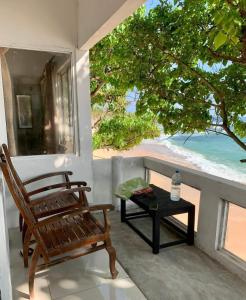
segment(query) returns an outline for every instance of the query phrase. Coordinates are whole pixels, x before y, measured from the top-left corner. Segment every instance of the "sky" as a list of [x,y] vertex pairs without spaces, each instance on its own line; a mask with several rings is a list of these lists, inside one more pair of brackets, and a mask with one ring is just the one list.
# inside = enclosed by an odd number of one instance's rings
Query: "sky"
[[159,0],[147,0],[145,4],[148,12],[151,8],[156,7],[159,2]]

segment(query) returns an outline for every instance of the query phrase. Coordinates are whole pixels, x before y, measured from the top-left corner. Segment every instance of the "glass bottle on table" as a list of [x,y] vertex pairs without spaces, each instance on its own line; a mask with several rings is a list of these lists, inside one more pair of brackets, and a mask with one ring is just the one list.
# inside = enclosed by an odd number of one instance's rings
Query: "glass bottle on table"
[[176,171],[172,177],[172,183],[171,188],[170,199],[173,201],[179,201],[180,199],[181,184],[182,180],[181,175],[179,171],[180,170],[176,170]]

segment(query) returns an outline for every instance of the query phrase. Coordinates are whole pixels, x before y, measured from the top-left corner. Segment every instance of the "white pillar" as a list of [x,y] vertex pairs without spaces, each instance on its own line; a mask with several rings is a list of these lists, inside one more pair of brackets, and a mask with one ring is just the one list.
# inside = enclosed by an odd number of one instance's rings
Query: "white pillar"
[[125,159],[121,156],[113,156],[112,159],[112,194],[113,204],[115,207],[115,209],[119,211],[120,209],[120,199],[115,196],[114,193],[118,185],[122,183],[124,179],[123,160]]
[[219,242],[220,224],[221,217],[223,212],[222,209],[223,202],[215,193],[211,185],[206,191],[204,188],[201,192],[200,204],[198,224],[197,241],[198,246],[204,250],[208,253],[212,253],[217,250]]
[[[83,51],[76,49],[76,66],[75,70],[77,101],[77,108],[76,106],[77,114],[76,113],[77,119],[74,124],[78,124],[78,129],[76,133],[77,142],[79,146],[79,151],[78,155],[81,166],[80,175],[82,180],[86,179],[93,192],[93,177],[92,164],[93,156],[92,141],[91,118],[91,109],[90,86],[90,80],[89,57],[89,51]],[[89,202],[93,202],[92,192],[87,194]]]

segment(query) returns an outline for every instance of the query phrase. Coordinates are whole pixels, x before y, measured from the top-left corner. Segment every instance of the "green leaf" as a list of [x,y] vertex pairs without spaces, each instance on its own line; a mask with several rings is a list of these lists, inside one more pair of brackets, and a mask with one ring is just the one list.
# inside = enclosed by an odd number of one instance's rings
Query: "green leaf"
[[226,35],[222,32],[221,31],[215,36],[214,41],[214,49],[216,50],[222,46],[223,45],[224,45],[227,40],[227,35]]
[[239,42],[239,38],[235,36],[231,36],[231,40],[232,40],[234,44],[238,44]]

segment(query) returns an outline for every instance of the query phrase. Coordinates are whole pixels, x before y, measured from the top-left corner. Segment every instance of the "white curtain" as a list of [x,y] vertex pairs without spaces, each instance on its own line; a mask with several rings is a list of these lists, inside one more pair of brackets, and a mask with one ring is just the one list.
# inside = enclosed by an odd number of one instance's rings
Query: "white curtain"
[[7,48],[0,48],[0,60],[2,72],[3,90],[4,95],[5,111],[6,121],[7,125],[7,129],[8,145],[11,155],[11,156],[15,156],[17,152],[14,125],[15,120],[14,115],[14,102],[12,88],[12,82],[6,58],[6,54],[8,50]]

